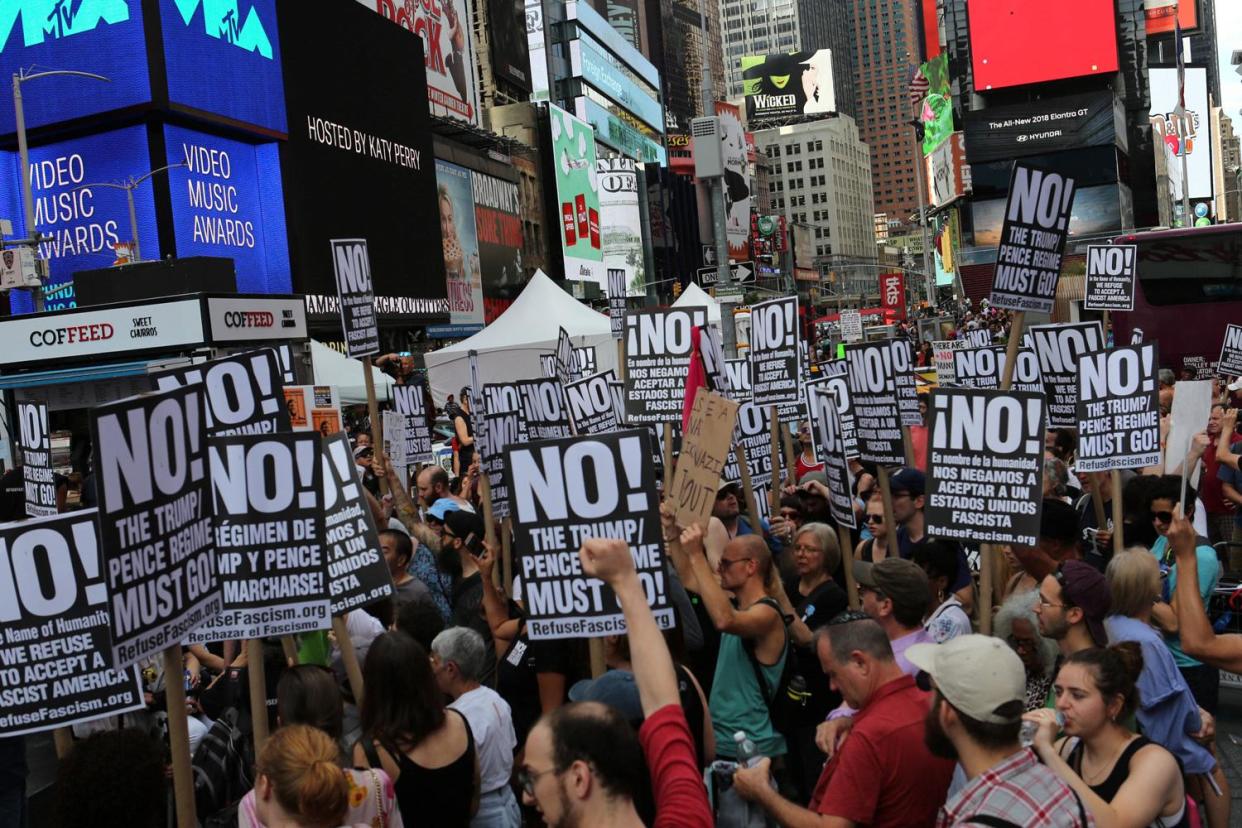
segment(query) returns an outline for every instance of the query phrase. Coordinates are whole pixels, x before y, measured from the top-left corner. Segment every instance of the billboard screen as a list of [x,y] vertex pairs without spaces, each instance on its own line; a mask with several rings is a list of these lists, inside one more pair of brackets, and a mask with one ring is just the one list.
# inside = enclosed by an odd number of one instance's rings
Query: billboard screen
[[547,100],[549,96],[549,83],[547,63],[546,36],[547,36],[541,0],[524,0],[524,6],[529,63],[531,72],[530,77],[531,101]]
[[1197,4],[1200,0],[1167,0],[1163,2],[1156,1],[1145,4],[1145,26],[1147,36],[1175,32],[1174,18],[1176,17],[1183,34],[1187,33],[1198,28]]
[[[392,90],[421,90],[426,87],[420,38],[387,22],[357,4],[315,0],[279,0],[280,39],[284,47],[285,94],[289,123],[297,125],[280,149],[295,292],[333,296],[336,292],[330,245],[331,239],[366,238],[375,292],[383,314],[387,305],[383,297],[402,297],[399,312],[407,315],[438,314],[447,310],[435,177],[426,98],[421,94],[394,94]],[[339,53],[343,44],[366,44],[366,48],[350,49],[350,72],[342,72],[337,61],[324,58]]]
[[525,0],[488,0],[490,51],[494,73],[514,85],[529,92],[531,88],[531,80],[528,43],[525,33]]
[[836,108],[830,49],[813,51],[741,56],[741,65],[748,120],[758,120],[835,112]]
[[663,114],[656,90],[647,86],[645,82],[584,31],[579,31],[579,37],[570,43],[571,68],[575,75],[621,106],[627,113],[636,116],[653,129],[661,129],[663,125]]
[[[409,2],[395,3],[391,0],[357,0],[361,4],[420,37],[423,42],[426,76],[425,88],[432,115],[455,118],[479,126],[479,117],[471,21],[466,0],[438,0],[434,2]],[[352,42],[361,49],[367,48],[366,41],[338,41],[336,51],[340,50],[343,43]]]
[[606,289],[606,280],[600,231],[600,202],[596,169],[596,149],[592,126],[553,104],[548,106],[556,193],[560,224],[565,279],[591,281]]
[[993,0],[968,4],[970,46],[976,92],[1060,79],[1112,73],[1118,70],[1116,10],[1114,0]]
[[280,44],[276,28],[275,0],[159,0],[160,16],[170,103],[282,134],[287,130],[281,74]]
[[515,298],[525,283],[522,259],[524,244],[522,228],[520,191],[517,183],[472,170],[471,175],[483,294],[484,298]]
[[1206,69],[1201,67],[1185,67],[1185,120],[1178,119],[1174,112],[1178,99],[1176,68],[1151,67],[1149,71],[1151,103],[1150,118],[1153,131],[1153,142],[1162,142],[1166,154],[1168,173],[1175,200],[1181,200],[1183,191],[1181,158],[1186,156],[1190,199],[1211,199],[1213,195],[1210,125],[1211,121],[1208,100]]
[[1117,142],[1119,124],[1124,142],[1124,126],[1112,92],[1105,91],[1043,99],[1015,105],[991,106],[986,109],[966,112],[964,122],[968,162],[974,163],[1015,158],[1083,147],[1107,145]]
[[[1119,231],[1123,227],[1122,214],[1121,187],[1116,183],[1080,188],[1075,191],[1069,225],[1069,233],[1071,237]],[[1006,198],[971,201],[974,231],[974,245],[981,247],[994,247],[999,245],[1004,217]]]
[[749,181],[745,135],[739,116],[738,107],[717,101],[715,107],[723,137],[723,156],[725,169],[724,188],[726,215],[726,228],[730,258],[735,261],[744,261],[748,259],[752,201]]
[[239,293],[289,293],[292,289],[278,150],[276,144],[250,144],[169,125],[164,127],[167,163],[185,165],[167,171],[177,256],[216,256],[234,259]]
[[483,301],[479,251],[470,170],[438,159],[435,163],[438,192],[437,203],[446,276],[446,286],[451,317],[450,324],[457,325],[483,324]]
[[596,167],[600,191],[601,217],[604,263],[606,269],[625,270],[626,296],[637,296],[645,294],[645,270],[642,228],[638,199],[639,179],[636,161],[626,158],[598,159]]

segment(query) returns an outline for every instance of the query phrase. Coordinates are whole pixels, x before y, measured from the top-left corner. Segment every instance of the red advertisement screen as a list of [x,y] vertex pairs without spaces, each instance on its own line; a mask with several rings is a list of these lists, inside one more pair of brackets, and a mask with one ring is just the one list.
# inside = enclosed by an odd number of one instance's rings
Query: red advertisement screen
[[1065,78],[1115,72],[1118,67],[1114,0],[983,0],[968,4],[971,48],[976,92]]

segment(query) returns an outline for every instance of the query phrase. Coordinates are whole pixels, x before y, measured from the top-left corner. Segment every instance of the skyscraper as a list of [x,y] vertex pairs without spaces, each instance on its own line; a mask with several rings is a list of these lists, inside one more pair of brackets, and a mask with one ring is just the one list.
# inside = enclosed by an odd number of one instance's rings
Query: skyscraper
[[833,84],[837,112],[857,117],[854,66],[854,55],[852,13],[853,0],[799,0],[800,36],[802,51],[811,51],[828,48],[832,51]]
[[[705,64],[711,76],[715,99],[723,97],[725,76],[718,0],[646,0],[643,33],[644,43],[640,48],[660,73],[666,117],[666,129],[673,132],[688,132],[690,119],[712,113],[703,111],[702,79]],[[703,13],[700,17],[700,3]]]
[[720,0],[720,20],[723,27],[723,35],[726,87],[723,97],[738,98],[743,94],[741,58],[746,55],[761,55],[793,52],[804,48],[801,38],[800,17],[800,0]]

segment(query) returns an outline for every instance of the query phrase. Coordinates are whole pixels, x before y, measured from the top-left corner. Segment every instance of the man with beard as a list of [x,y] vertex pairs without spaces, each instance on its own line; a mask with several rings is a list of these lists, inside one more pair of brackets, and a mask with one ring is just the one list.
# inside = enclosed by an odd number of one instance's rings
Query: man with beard
[[910,648],[909,660],[930,676],[934,689],[933,704],[925,719],[924,742],[933,755],[961,763],[969,784],[946,802],[937,819],[937,827],[992,824],[987,818],[1030,828],[1087,828],[1088,820],[1083,803],[1066,783],[1037,760],[1033,752],[1022,748],[1019,739],[1025,696],[1025,672],[1019,656],[999,639],[981,635],[965,635],[941,645],[923,644]]
[[[1039,599],[1034,608],[1038,621],[1040,635],[1056,640],[1060,651],[1051,674],[1056,675],[1064,658],[1079,651],[1109,645],[1103,619],[1109,614],[1111,602],[1109,587],[1103,575],[1088,563],[1076,560],[1066,561],[1039,583]],[[1050,689],[1047,708],[1055,704],[1055,693]]]

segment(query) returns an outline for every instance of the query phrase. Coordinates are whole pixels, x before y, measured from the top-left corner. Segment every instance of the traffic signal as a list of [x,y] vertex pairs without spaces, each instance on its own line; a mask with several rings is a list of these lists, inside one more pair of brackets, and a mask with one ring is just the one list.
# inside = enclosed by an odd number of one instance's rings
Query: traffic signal
[[682,290],[682,285],[680,280],[674,280],[672,284],[672,292],[674,299],[679,298],[681,294]]

